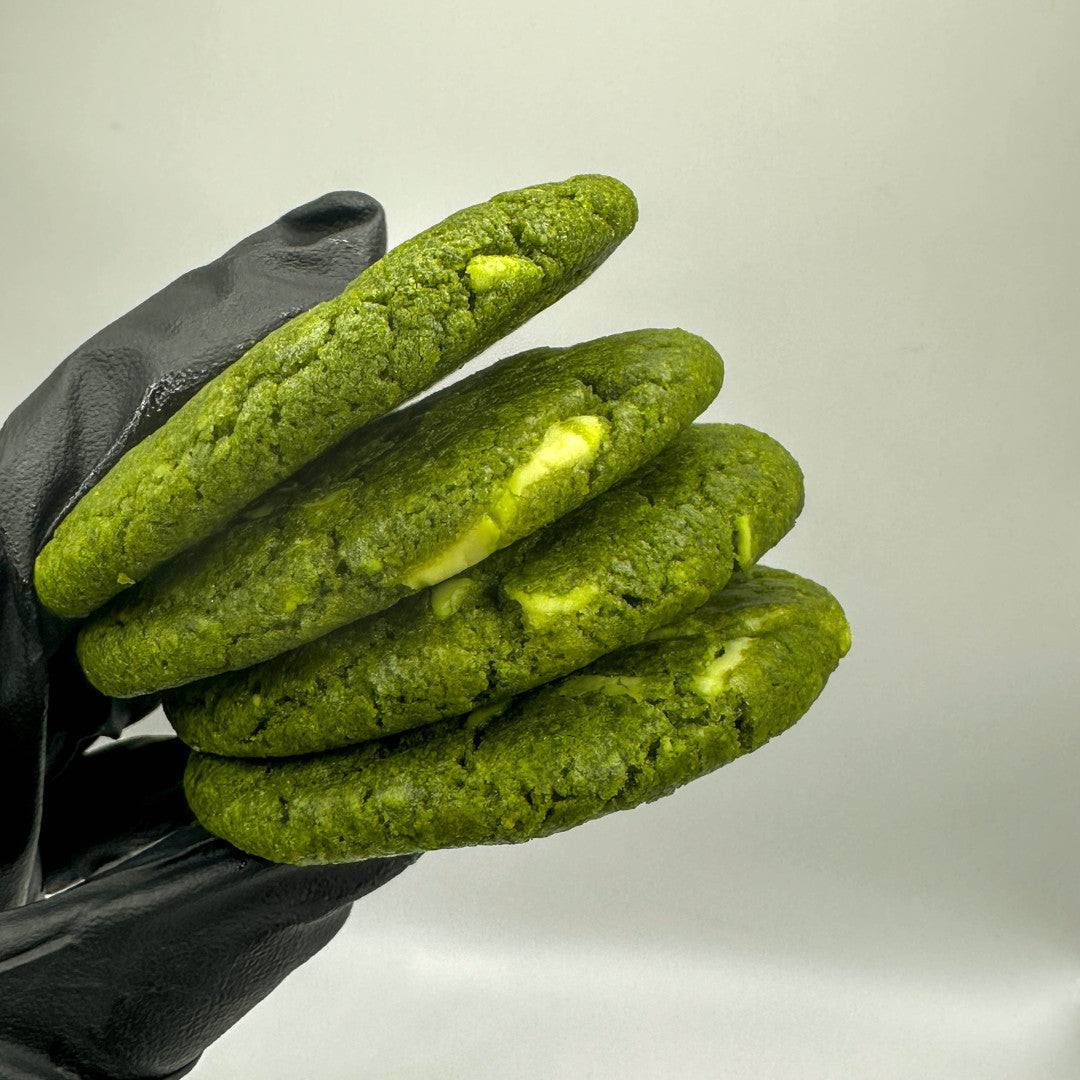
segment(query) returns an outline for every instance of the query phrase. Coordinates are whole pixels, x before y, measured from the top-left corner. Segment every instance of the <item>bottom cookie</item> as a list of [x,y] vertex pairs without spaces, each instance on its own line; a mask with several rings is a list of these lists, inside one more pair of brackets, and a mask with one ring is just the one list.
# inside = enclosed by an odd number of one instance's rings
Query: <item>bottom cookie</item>
[[316,755],[271,761],[234,759],[193,752],[184,781],[189,803],[204,827],[245,851],[276,861],[301,864],[343,862],[401,853],[482,844],[520,842],[564,830],[600,816],[658,798],[756,748],[797,721],[811,705],[850,644],[850,631],[839,604],[823,587],[784,571],[760,567],[740,574],[696,612],[652,633],[647,641],[614,652],[576,672],[508,702],[398,735]]

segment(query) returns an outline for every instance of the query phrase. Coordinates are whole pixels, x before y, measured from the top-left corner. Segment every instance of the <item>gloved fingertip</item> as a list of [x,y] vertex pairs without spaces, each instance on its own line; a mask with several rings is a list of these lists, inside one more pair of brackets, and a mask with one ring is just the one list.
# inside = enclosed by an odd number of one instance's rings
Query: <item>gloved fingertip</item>
[[345,190],[327,193],[288,212],[279,219],[289,240],[298,245],[316,243],[327,237],[381,220],[383,216],[383,209],[375,199],[362,192]]

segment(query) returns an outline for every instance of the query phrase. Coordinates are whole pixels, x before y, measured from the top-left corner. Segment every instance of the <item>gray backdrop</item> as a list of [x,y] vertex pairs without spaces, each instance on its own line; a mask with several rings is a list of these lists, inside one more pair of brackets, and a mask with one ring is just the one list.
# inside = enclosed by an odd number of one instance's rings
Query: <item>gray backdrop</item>
[[849,612],[855,645],[810,715],[770,746],[659,803],[520,847],[433,854],[357,908],[342,935],[208,1052],[195,1080],[494,1078],[1064,1078],[1079,1075],[1077,935],[1080,923],[1077,761],[1077,355],[1080,8],[1066,0],[619,3],[250,2],[72,3],[5,4],[0,195],[0,411],[3,415],[81,340],[164,284],[295,205],[333,188],[360,187],[385,203],[393,242],[500,190],[588,171],[611,172],[634,187],[642,207],[639,229],[594,279],[493,352],[580,340],[641,325],[679,325],[708,337],[726,357],[727,384],[707,416],[765,428],[792,449],[807,474],[808,505],[796,530],[768,559],[829,586]]

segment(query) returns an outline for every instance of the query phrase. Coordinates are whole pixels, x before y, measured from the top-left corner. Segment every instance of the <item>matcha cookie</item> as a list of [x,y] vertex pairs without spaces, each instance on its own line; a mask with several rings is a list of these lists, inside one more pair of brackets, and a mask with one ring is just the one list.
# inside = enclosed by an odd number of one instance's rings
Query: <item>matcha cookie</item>
[[850,644],[850,632],[840,606],[823,588],[786,572],[759,567],[740,575],[696,612],[643,642],[602,658],[584,670],[533,691],[510,703],[351,748],[278,761],[247,761],[193,753],[184,780],[189,803],[204,827],[244,850],[275,861],[301,864],[342,862],[437,848],[523,841],[561,831],[600,816],[658,798],[756,748],[794,723],[810,706]]
[[458,573],[604,491],[667,446],[715,396],[722,379],[722,362],[709,343],[682,330],[642,330],[562,349],[538,349],[517,355],[368,426],[251,507],[228,529],[167,564],[85,625],[78,639],[78,656],[91,682],[106,695],[131,697],[264,661]]
[[460,212],[396,248],[366,270],[336,298],[301,314],[264,338],[204,387],[158,430],[130,450],[75,506],[38,557],[34,580],[41,603],[59,615],[83,617],[182,550],[215,531],[245,505],[353,431],[417,393],[502,337],[584,280],[632,230],[638,213],[632,192],[618,181],[604,176],[583,176],[500,195]]
[[796,463],[778,443],[761,433],[739,425],[698,424],[630,478],[575,511],[455,577],[262,665],[192,684],[165,697],[166,713],[183,740],[198,749],[235,756],[281,756],[344,746],[457,715],[532,688],[574,670],[694,608],[724,584],[736,566],[746,569],[788,531],[803,504],[802,476]]

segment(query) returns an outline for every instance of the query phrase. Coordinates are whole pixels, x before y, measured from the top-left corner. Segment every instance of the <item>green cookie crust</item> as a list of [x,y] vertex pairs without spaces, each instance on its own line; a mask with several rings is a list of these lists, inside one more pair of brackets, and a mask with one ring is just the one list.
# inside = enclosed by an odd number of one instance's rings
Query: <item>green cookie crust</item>
[[497,707],[351,748],[278,761],[243,760],[193,753],[184,779],[188,801],[203,826],[243,850],[274,861],[300,864],[333,863],[447,847],[519,842],[562,831],[608,813],[652,801],[758,747],[793,724],[808,709],[850,645],[850,632],[841,608],[825,589],[795,575],[762,567],[741,574],[687,619],[664,628],[663,635],[607,656],[583,670]]
[[563,349],[537,349],[512,357],[364,428],[244,512],[227,531],[182,555],[115,601],[81,630],[77,653],[90,681],[105,694],[120,697],[152,692],[267,660],[455,574],[568,512],[629,474],[674,440],[717,393],[722,379],[722,361],[705,340],[678,329],[633,331]]
[[242,507],[357,428],[401,403],[507,334],[583,281],[632,230],[638,213],[633,193],[621,183],[606,176],[582,176],[506,193],[456,214],[393,250],[362,273],[338,297],[292,319],[260,341],[201,390],[164,425],[126,453],[63,520],[35,563],[35,583],[40,602],[59,615],[83,617],[179,552],[218,529]]
[[635,475],[575,511],[452,579],[259,666],[191,684],[165,697],[165,711],[182,739],[195,748],[220,754],[251,757],[293,755],[353,744],[457,715],[543,684],[633,641],[704,602],[738,566],[746,569],[793,525],[803,501],[802,473],[787,451],[768,436],[741,425],[695,424]]

